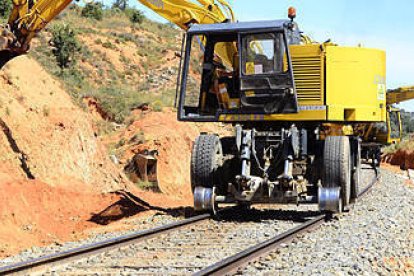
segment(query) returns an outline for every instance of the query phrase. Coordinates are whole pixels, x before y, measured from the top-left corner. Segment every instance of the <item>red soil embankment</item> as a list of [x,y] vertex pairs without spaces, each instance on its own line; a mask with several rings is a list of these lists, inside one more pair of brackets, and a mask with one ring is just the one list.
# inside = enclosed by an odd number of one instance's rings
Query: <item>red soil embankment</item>
[[[12,60],[0,70],[0,251],[0,257],[4,257],[35,245],[44,245],[54,242],[62,242],[85,237],[89,231],[110,231],[124,227],[132,227],[120,222],[103,227],[103,225],[159,207],[169,208],[182,206],[182,202],[162,195],[138,190],[122,173],[122,167],[118,167],[110,161],[108,152],[96,131],[93,114],[89,114],[73,103],[71,98],[64,90],[59,82],[52,77],[37,63],[25,55]],[[131,200],[128,191],[133,193]],[[114,190],[122,193],[113,194]]]
[[410,169],[414,169],[414,151],[410,151],[403,149],[401,149],[396,152],[392,154],[385,155],[383,158],[383,162],[388,163],[392,165],[399,166],[400,168],[405,170]]
[[82,232],[89,228],[97,227],[96,223],[89,221],[93,213],[97,213],[108,206],[119,200],[119,196],[113,194],[99,195],[92,191],[85,191],[85,186],[81,183],[68,182],[73,188],[54,187],[37,180],[16,180],[4,175],[0,175],[1,179],[0,184],[1,191],[0,196],[0,258],[17,252],[22,249],[37,245],[39,246],[70,239],[77,239],[83,236]]
[[125,152],[121,161],[124,163],[131,159],[135,154],[147,150],[158,150],[158,184],[160,189],[163,193],[174,197],[183,199],[183,203],[192,205],[192,197],[190,181],[190,163],[192,146],[197,136],[202,132],[216,133],[223,134],[227,133],[226,129],[216,124],[212,124],[204,123],[200,124],[177,121],[177,116],[175,111],[166,109],[162,112],[149,112],[135,111],[135,117],[140,119],[135,120],[125,131],[118,136],[118,139],[124,139],[129,142],[135,135],[140,134],[145,142],[132,145],[125,145]]

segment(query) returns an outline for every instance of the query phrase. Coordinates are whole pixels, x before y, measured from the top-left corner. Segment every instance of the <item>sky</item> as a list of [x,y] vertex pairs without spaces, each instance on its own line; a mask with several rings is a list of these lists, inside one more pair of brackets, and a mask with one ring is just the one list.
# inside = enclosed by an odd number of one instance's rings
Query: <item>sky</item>
[[[401,0],[397,1],[387,0],[257,0],[253,1],[241,0],[229,0],[239,21],[247,21],[281,19],[287,18],[287,11],[290,6],[294,6],[297,10],[297,16],[296,20],[304,33],[311,36],[316,41],[323,42],[329,39],[338,44],[345,46],[356,46],[360,44],[366,47],[384,49],[387,53],[387,88],[394,88],[405,86],[414,85],[414,0]],[[129,0],[130,4],[145,12],[146,16],[156,21],[167,22],[152,11],[148,9],[136,0]],[[400,105],[404,109],[414,112],[414,100]],[[105,4],[113,1],[104,0]]]

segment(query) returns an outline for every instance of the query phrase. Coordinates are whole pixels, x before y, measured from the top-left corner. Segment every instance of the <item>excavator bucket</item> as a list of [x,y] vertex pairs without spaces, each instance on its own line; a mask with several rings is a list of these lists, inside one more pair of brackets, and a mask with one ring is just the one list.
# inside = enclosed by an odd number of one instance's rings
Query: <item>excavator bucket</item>
[[0,52],[3,51],[10,51],[10,47],[14,40],[14,35],[9,29],[9,28],[3,25],[0,25]]
[[145,151],[141,153],[136,154],[124,169],[130,180],[136,183],[140,182],[151,183],[154,190],[158,190],[157,165],[157,157],[158,153],[155,149],[154,151]]

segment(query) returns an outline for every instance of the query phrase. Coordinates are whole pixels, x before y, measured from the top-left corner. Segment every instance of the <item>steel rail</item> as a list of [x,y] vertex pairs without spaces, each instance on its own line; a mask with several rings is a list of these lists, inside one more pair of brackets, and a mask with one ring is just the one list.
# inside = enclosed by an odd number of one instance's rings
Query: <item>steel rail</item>
[[304,223],[292,229],[247,249],[241,252],[216,263],[192,275],[198,276],[211,275],[225,275],[236,270],[241,267],[258,258],[274,250],[282,244],[290,241],[300,234],[308,231],[313,228],[318,226],[324,223],[328,215],[324,214],[311,219]]
[[41,271],[47,268],[65,264],[72,261],[81,259],[104,252],[107,252],[111,250],[120,248],[152,238],[186,226],[194,224],[213,217],[211,214],[204,214],[187,219],[151,229],[140,231],[135,233],[80,247],[54,254],[14,264],[8,266],[0,267],[0,275],[5,275],[15,273],[32,273],[36,271]]
[[357,198],[360,198],[366,195],[373,187],[378,181],[380,177],[380,173],[376,167],[374,168],[375,172],[375,176],[369,185],[365,187],[359,193]]
[[[195,273],[194,276],[217,275],[224,275],[236,272],[238,269],[247,265],[253,261],[273,251],[283,243],[289,242],[299,235],[320,226],[327,220],[331,218],[332,214],[327,213],[316,217],[290,230],[249,248],[241,252],[222,260]],[[377,182],[379,179],[379,173],[376,167],[375,169],[375,176],[371,182],[358,193],[358,198],[361,198],[367,194]]]

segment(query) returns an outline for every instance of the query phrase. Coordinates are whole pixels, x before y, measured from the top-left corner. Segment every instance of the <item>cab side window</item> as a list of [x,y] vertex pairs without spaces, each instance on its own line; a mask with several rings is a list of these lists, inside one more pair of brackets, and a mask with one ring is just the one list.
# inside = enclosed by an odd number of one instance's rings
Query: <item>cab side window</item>
[[244,40],[244,57],[245,57],[243,69],[243,75],[252,75],[269,74],[281,71],[281,59],[276,56],[277,50],[280,46],[280,37],[273,33],[267,33],[265,34],[258,34],[248,35],[243,38]]
[[391,131],[390,135],[391,139],[396,139],[400,138],[401,135],[400,122],[398,114],[398,112],[390,112],[389,117],[390,115],[390,131]]

